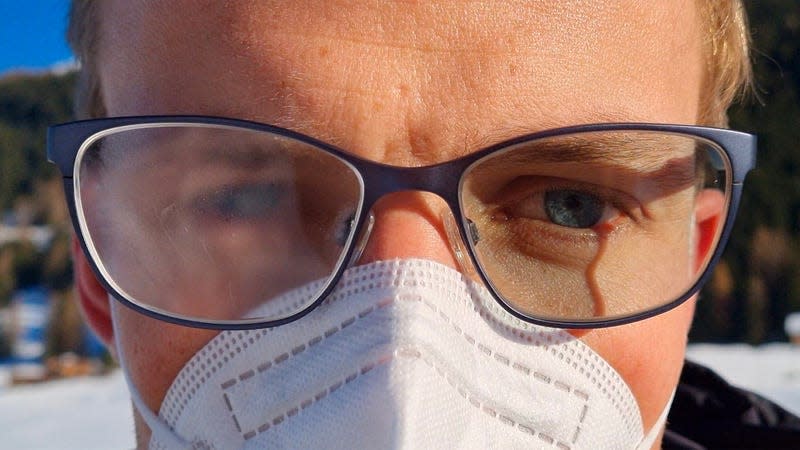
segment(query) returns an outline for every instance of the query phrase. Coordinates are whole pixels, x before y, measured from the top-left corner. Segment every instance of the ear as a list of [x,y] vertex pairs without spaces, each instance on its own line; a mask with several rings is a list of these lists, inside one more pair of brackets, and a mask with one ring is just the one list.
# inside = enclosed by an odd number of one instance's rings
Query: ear
[[77,237],[73,236],[72,243],[72,253],[74,265],[74,275],[79,304],[85,319],[88,324],[109,350],[113,348],[113,330],[108,293],[98,281],[81,247]]
[[715,246],[715,244],[721,231],[720,228],[723,224],[725,209],[725,197],[723,193],[716,189],[703,189],[698,193],[695,203],[695,226],[694,235],[695,255],[694,268],[696,272],[701,269],[703,264],[708,261]]

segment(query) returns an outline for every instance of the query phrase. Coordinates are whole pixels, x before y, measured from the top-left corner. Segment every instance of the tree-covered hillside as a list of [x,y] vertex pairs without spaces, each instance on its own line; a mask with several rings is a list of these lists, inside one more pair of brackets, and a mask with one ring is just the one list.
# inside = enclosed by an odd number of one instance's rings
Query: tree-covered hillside
[[44,151],[46,129],[49,125],[69,120],[72,114],[72,88],[75,82],[75,74],[69,74],[64,76],[46,75],[32,76],[16,75],[0,80],[0,171],[0,210],[7,210],[14,207],[14,202],[21,196],[29,196],[35,194],[36,182],[52,178],[56,173],[55,168],[46,162]]

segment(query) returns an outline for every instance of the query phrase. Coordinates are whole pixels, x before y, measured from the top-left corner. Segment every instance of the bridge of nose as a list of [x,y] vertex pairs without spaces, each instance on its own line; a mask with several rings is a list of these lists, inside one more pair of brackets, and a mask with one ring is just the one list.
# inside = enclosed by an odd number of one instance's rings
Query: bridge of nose
[[432,260],[456,269],[458,265],[449,241],[443,218],[451,213],[447,203],[443,198],[431,192],[407,189],[397,190],[412,185],[411,180],[406,183],[392,183],[388,179],[383,195],[372,199],[366,206],[370,206],[375,220],[357,264],[364,264],[381,260],[417,258]]

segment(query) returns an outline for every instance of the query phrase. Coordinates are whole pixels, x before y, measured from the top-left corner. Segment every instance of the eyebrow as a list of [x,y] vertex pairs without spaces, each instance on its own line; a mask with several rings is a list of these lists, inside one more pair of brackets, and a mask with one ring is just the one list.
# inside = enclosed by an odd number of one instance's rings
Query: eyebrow
[[[169,128],[150,130],[154,133],[142,135],[137,141],[120,143],[106,148],[109,143],[101,143],[107,153],[103,158],[121,158],[130,162],[137,162],[136,166],[149,170],[168,163],[172,160],[188,164],[201,165],[216,164],[238,169],[257,169],[276,165],[280,161],[285,159],[280,156],[280,151],[287,149],[286,141],[278,139],[272,141],[256,138],[267,135],[258,132],[243,130],[239,138],[234,130],[212,128],[210,132],[200,127],[192,127],[182,130],[178,127],[167,127]],[[228,139],[215,132],[221,131],[230,133],[235,139]],[[137,153],[143,157],[140,158],[127,157]]]
[[491,158],[480,164],[479,170],[506,172],[513,172],[515,168],[527,165],[565,164],[589,166],[594,163],[602,163],[603,167],[626,169],[631,172],[635,171],[656,183],[659,188],[665,191],[673,191],[695,184],[697,178],[695,145],[693,138],[674,135],[657,135],[641,131],[639,136],[665,139],[620,139],[619,133],[615,136],[600,138],[594,133],[587,133],[580,135],[536,139],[508,147],[508,154],[501,158]]
[[[573,136],[558,136],[536,139],[510,146],[508,150],[514,157],[506,158],[501,162],[524,163],[584,163],[603,162],[612,165],[620,165],[643,169],[659,167],[671,159],[694,153],[695,145],[676,145],[681,141],[687,144],[693,143],[692,138],[687,137],[664,135],[655,136],[653,133],[639,132],[637,138],[629,137],[625,140],[618,131],[615,136],[600,136],[596,133],[589,132]],[[657,137],[666,139],[647,139],[647,137]],[[530,149],[530,151],[520,151],[524,149]],[[685,151],[676,153],[679,149]]]
[[267,149],[262,145],[257,145],[254,141],[253,143],[226,145],[214,145],[201,151],[202,159],[199,158],[194,162],[208,164],[224,164],[230,167],[249,169],[255,169],[275,165],[277,161],[285,159],[280,157],[275,149]]

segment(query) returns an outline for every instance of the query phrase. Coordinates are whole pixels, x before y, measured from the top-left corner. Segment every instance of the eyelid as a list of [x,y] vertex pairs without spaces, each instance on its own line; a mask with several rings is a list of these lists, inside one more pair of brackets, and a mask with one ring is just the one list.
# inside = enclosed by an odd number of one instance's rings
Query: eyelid
[[[185,206],[190,211],[194,211],[207,218],[223,218],[227,220],[242,220],[247,221],[256,218],[266,219],[275,215],[275,209],[286,197],[287,187],[280,183],[266,181],[257,183],[251,182],[241,182],[212,187],[206,190],[200,190],[184,201]],[[248,212],[244,214],[228,214],[222,211],[215,211],[219,206],[231,206],[235,207],[244,206],[254,209],[255,215]],[[252,196],[256,194],[258,198],[245,198],[246,204],[233,203],[229,205],[225,202],[241,200],[233,197],[241,194]]]
[[[491,215],[498,217],[502,216],[508,217],[511,210],[517,204],[526,200],[532,195],[542,195],[555,186],[558,189],[565,189],[586,192],[596,196],[602,201],[620,213],[610,221],[600,222],[596,226],[588,228],[569,228],[544,220],[540,221],[549,227],[558,228],[558,233],[574,235],[591,233],[599,227],[612,227],[608,231],[618,230],[629,225],[642,225],[647,216],[644,206],[629,194],[613,189],[586,183],[548,177],[544,177],[547,181],[536,180],[521,186],[517,186],[513,192],[501,192],[501,196],[490,202]],[[540,190],[531,191],[538,186],[542,186]]]
[[543,194],[552,190],[572,190],[589,193],[623,211],[633,209],[638,202],[630,195],[615,189],[585,182],[554,177],[524,176],[526,177],[518,177],[510,182],[503,188],[498,191],[492,203],[502,203],[507,204],[520,201],[530,196],[532,191]]

